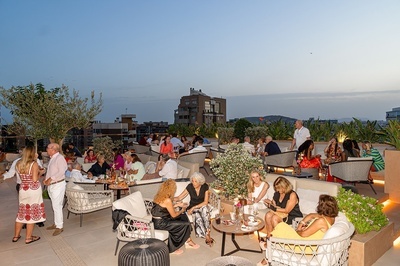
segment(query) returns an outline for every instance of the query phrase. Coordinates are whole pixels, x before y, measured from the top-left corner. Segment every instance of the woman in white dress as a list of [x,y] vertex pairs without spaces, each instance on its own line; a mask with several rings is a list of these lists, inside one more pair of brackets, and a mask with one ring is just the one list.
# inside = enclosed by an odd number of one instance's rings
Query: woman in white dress
[[248,206],[252,206],[256,210],[266,209],[266,207],[263,202],[263,200],[267,198],[267,191],[269,187],[269,185],[267,182],[263,181],[263,175],[261,171],[257,170],[253,170],[250,174],[249,180],[247,185],[248,191],[248,200],[247,205],[244,212],[248,213]]

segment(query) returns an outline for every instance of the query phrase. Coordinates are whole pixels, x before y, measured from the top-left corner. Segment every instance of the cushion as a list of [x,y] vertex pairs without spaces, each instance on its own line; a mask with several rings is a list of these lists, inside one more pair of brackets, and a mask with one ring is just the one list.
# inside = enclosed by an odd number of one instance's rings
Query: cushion
[[127,211],[127,212],[133,216],[135,216],[141,218],[145,217],[147,214],[146,208],[144,202],[142,195],[140,191],[137,191],[123,198],[118,200],[113,203],[113,210],[118,209]]
[[350,227],[346,217],[339,216],[335,218],[335,222],[330,229],[329,228],[325,234],[323,239],[329,239],[334,238],[338,236],[342,235],[349,230]]
[[299,188],[296,191],[299,197],[299,203],[301,212],[305,215],[311,213],[315,213],[317,205],[318,205],[319,197],[322,193],[322,192],[315,190]]
[[152,161],[148,161],[145,165],[145,173],[147,173],[151,174],[155,173],[157,165],[157,163]]
[[190,169],[189,169],[178,164],[177,166],[178,172],[177,179],[186,178],[188,178],[189,177]]
[[272,200],[273,198],[273,196],[275,192],[273,185],[273,182],[267,182],[269,185],[269,187],[266,194],[266,198]]

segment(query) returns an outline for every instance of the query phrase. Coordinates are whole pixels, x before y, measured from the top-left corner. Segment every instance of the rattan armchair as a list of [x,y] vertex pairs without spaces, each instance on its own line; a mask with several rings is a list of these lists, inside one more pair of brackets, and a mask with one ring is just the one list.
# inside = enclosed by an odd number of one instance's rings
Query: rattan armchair
[[296,151],[288,151],[290,152],[285,152],[278,154],[270,155],[265,157],[264,160],[265,167],[272,167],[289,168],[293,168],[295,158],[296,154]]
[[373,161],[371,160],[356,160],[352,161],[348,161],[333,163],[329,165],[331,175],[341,179],[348,183],[354,184],[359,182],[368,183],[375,194],[377,194],[374,188],[368,178]]
[[69,217],[70,213],[79,214],[80,216],[80,227],[82,227],[83,214],[89,213],[111,207],[114,199],[114,192],[111,190],[86,190],[81,187],[77,185],[71,187],[67,187],[66,191],[67,203],[67,207],[68,211],[67,220]]

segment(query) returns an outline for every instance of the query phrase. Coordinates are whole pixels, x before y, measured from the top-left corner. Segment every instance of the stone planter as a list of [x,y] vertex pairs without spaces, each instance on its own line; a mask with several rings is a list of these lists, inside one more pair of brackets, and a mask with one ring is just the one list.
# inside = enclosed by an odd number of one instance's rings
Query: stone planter
[[393,202],[400,203],[400,181],[399,183],[400,175],[400,151],[396,150],[386,150],[385,153],[385,181],[384,192],[389,194],[389,199],[393,201]]
[[378,232],[374,231],[364,234],[355,234],[351,239],[351,245],[349,251],[349,266],[370,266],[375,262],[388,250],[392,247],[394,238],[394,226],[393,222],[391,222],[379,231]]

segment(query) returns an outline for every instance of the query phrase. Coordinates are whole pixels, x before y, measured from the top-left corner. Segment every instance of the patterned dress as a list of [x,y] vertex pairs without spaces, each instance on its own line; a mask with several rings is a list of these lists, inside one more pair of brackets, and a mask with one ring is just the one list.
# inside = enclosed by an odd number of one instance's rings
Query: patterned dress
[[31,172],[32,167],[33,163],[32,163],[29,170],[28,174],[22,174],[18,172],[22,182],[20,186],[19,195],[19,208],[18,213],[16,218],[16,222],[32,224],[33,223],[44,222],[46,219],[45,210],[42,195],[42,190],[41,185],[39,181],[33,181],[33,176]]

